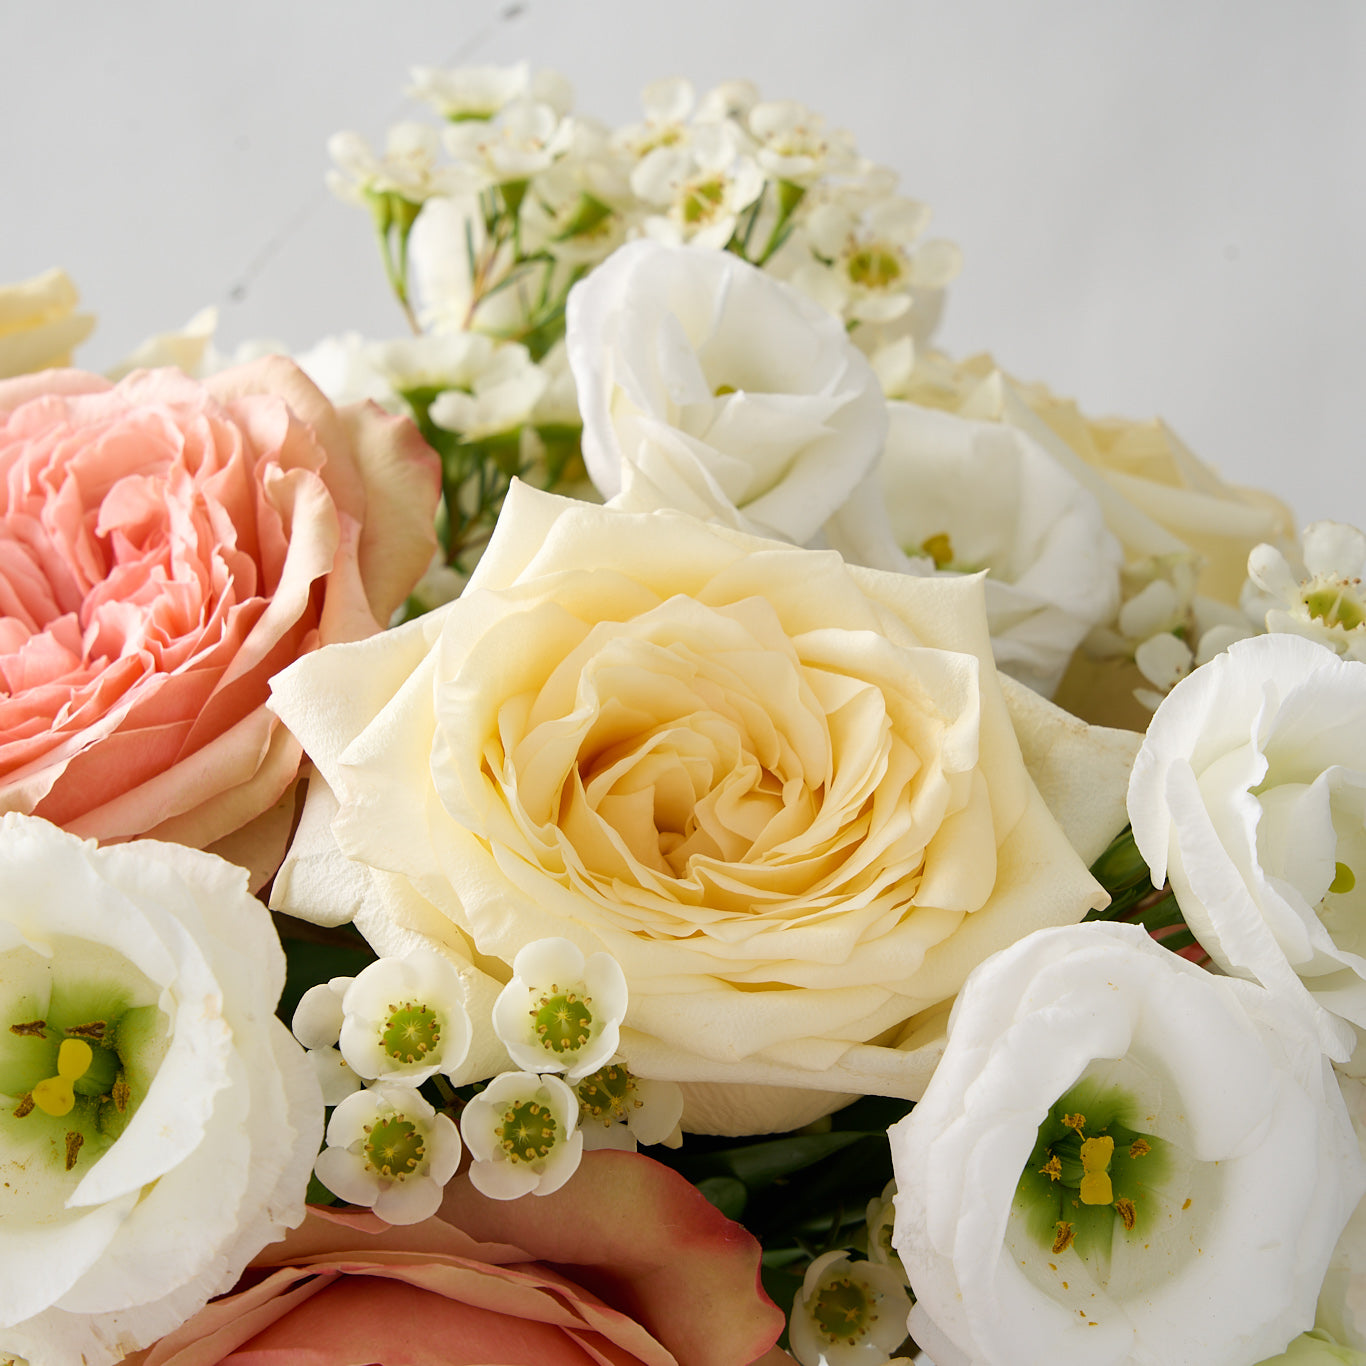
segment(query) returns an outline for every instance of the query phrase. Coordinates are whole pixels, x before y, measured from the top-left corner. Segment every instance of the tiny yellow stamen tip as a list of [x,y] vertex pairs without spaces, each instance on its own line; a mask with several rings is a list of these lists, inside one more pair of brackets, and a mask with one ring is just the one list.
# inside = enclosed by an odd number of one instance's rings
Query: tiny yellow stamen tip
[[1134,1141],[1130,1146],[1129,1151],[1129,1155],[1132,1159],[1136,1159],[1146,1155],[1151,1151],[1151,1146],[1146,1140],[1139,1138]]
[[1080,1133],[1084,1126],[1086,1121],[1084,1115],[1079,1113],[1072,1114],[1064,1114],[1061,1121],[1064,1126],[1072,1129]]
[[1045,1174],[1053,1181],[1060,1180],[1062,1172],[1060,1159],[1051,1153],[1048,1162],[1039,1170],[1041,1174]]

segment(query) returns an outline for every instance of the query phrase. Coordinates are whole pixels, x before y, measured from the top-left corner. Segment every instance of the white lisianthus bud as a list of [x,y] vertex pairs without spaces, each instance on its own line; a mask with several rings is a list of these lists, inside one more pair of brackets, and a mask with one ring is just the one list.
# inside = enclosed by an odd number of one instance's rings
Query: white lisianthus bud
[[1135,762],[1127,797],[1134,838],[1158,885],[1169,877],[1184,917],[1205,951],[1225,972],[1255,980],[1318,1017],[1322,1046],[1341,1062],[1354,1044],[1342,1021],[1366,1029],[1366,946],[1360,930],[1366,895],[1366,664],[1338,659],[1330,650],[1294,635],[1274,634],[1239,641],[1179,683],[1157,710]]

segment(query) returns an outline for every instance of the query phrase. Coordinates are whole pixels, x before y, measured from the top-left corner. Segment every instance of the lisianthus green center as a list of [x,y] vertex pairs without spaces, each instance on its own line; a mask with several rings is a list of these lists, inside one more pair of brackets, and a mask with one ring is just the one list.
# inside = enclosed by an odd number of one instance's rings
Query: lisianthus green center
[[12,1151],[36,1154],[61,1172],[85,1170],[120,1136],[141,1103],[165,1053],[168,1033],[154,985],[126,960],[92,946],[53,940],[50,956],[24,946],[5,954],[0,967],[0,1097],[0,1141]]
[[1158,1207],[1155,1192],[1170,1175],[1169,1149],[1163,1140],[1137,1126],[1138,1104],[1122,1087],[1104,1088],[1084,1078],[1055,1102],[1041,1126],[1016,1188],[1016,1209],[1023,1217],[1029,1238],[1055,1256],[1072,1249],[1090,1264],[1100,1280],[1105,1278],[1115,1235],[1143,1237]]

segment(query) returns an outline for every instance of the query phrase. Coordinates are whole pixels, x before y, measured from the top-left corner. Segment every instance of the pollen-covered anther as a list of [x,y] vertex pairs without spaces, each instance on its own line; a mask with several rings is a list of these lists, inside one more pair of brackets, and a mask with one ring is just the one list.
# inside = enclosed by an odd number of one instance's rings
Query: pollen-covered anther
[[1062,1116],[1061,1122],[1065,1127],[1075,1130],[1080,1137],[1086,1122],[1085,1115],[1080,1113],[1067,1113]]
[[13,1113],[16,1118],[23,1118],[30,1114],[36,1106],[32,1093],[30,1092],[23,1095],[20,1100]]
[[70,1172],[76,1164],[80,1150],[84,1142],[84,1136],[78,1132],[70,1131],[65,1135],[65,1170]]
[[1115,1209],[1119,1216],[1126,1231],[1132,1231],[1136,1221],[1136,1209],[1132,1200],[1121,1197],[1115,1201]]
[[36,1020],[10,1025],[10,1032],[15,1035],[23,1037],[45,1037],[47,1028],[45,1020]]
[[1040,1173],[1048,1176],[1051,1181],[1060,1181],[1062,1173],[1061,1163],[1057,1155],[1050,1153],[1048,1161],[1039,1169]]
[[101,1019],[85,1024],[71,1027],[66,1030],[67,1035],[71,1037],[102,1042],[107,1031],[107,1023]]
[[1059,1254],[1067,1250],[1072,1245],[1074,1238],[1074,1227],[1069,1221],[1061,1220],[1055,1224],[1055,1236],[1052,1248],[1053,1254]]
[[1151,1146],[1146,1139],[1139,1138],[1134,1140],[1131,1144],[1129,1150],[1129,1156],[1135,1160],[1146,1155],[1151,1152]]

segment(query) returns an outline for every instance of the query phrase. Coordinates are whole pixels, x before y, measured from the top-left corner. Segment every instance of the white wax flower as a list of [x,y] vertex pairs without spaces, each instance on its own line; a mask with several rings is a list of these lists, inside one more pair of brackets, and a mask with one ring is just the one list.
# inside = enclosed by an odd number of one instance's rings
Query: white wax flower
[[370,195],[392,193],[415,205],[437,195],[455,192],[464,182],[457,169],[440,164],[441,140],[436,130],[418,122],[401,122],[388,130],[384,154],[377,157],[359,133],[342,131],[330,137],[327,150],[338,166],[327,177],[328,186],[342,200],[365,206]]
[[1024,433],[998,424],[973,421],[908,403],[888,403],[889,433],[876,475],[890,527],[888,536],[855,498],[825,525],[826,539],[850,561],[902,572],[990,572],[983,588],[996,666],[1048,697],[1053,693],[1076,647],[1093,627],[1112,617],[1119,603],[1122,548],[1107,529],[1098,502]]
[[519,1072],[502,1073],[467,1104],[461,1118],[461,1133],[474,1161],[469,1171],[470,1180],[481,1193],[493,1199],[515,1199],[530,1193],[547,1195],[559,1189],[577,1170],[585,1143],[578,1126],[578,1099],[560,1078]]
[[756,159],[767,177],[805,186],[827,175],[842,175],[858,167],[858,158],[852,135],[846,131],[826,128],[824,117],[794,100],[758,102],[748,109],[744,127],[757,142]]
[[[799,294],[729,253],[667,248],[644,240],[621,249],[570,292],[566,340],[584,419],[583,450],[589,474],[606,498],[627,490],[633,510],[673,507],[804,545],[872,470],[886,432],[885,405],[874,374],[837,321]],[[697,505],[671,495],[678,485]]]
[[566,150],[572,138],[573,124],[552,105],[533,98],[520,97],[509,102],[490,121],[472,120],[455,123],[442,131],[441,139],[461,179],[460,188],[467,189],[523,181],[549,167]]
[[244,870],[189,848],[146,840],[99,849],[38,819],[10,814],[0,824],[0,871],[6,887],[0,918],[0,1343],[39,1366],[111,1363],[168,1332],[235,1281],[253,1255],[303,1218],[305,1187],[321,1129],[322,1099],[305,1055],[272,1014],[284,981],[284,958],[264,908],[248,894]]
[[1250,616],[1265,622],[1267,631],[1296,633],[1307,637],[1349,658],[1366,662],[1366,593],[1361,582],[1366,571],[1366,536],[1356,527],[1332,521],[1317,521],[1304,529],[1302,555],[1287,555],[1271,544],[1260,544],[1251,551],[1248,561],[1249,581],[1242,594],[1242,609]]
[[637,1076],[623,1062],[611,1063],[579,1079],[573,1087],[579,1102],[579,1122],[585,1149],[611,1148],[632,1151],[640,1144],[676,1147],[681,1144],[681,1121],[684,1103],[683,1090],[677,1083]]
[[515,1064],[530,1072],[564,1072],[571,1084],[604,1066],[618,1050],[620,1024],[626,1013],[628,994],[624,973],[610,954],[599,952],[586,957],[572,942],[561,938],[544,938],[525,945],[512,960],[513,976],[498,996],[492,1015],[493,1027]]
[[400,957],[384,957],[366,967],[346,988],[339,1038],[340,1049],[349,1066],[361,1077],[416,1087],[438,1072],[455,1081],[469,1053],[472,1031],[459,973],[446,958],[425,946]]
[[883,1366],[889,1352],[899,1346],[906,1336],[905,1319],[910,1300],[899,1275],[889,1267],[872,1261],[856,1261],[837,1249],[815,1259],[808,1268],[791,1310],[789,1335],[792,1351],[802,1366]]
[[1341,1020],[1366,1028],[1366,664],[1340,660],[1331,651],[1296,635],[1273,634],[1239,641],[1176,686],[1155,714],[1134,765],[1127,800],[1134,836],[1158,886],[1168,877],[1187,922],[1209,956],[1227,972],[1256,980],[1317,1015],[1324,1049],[1344,1061],[1354,1042]]
[[428,104],[444,117],[454,122],[466,120],[487,120],[495,115],[512,100],[528,93],[530,69],[525,61],[508,66],[469,67],[448,71],[423,66],[413,67],[407,94]]
[[292,1032],[307,1051],[307,1057],[317,1076],[325,1106],[334,1106],[362,1087],[363,1083],[347,1062],[337,1045],[344,1019],[343,998],[353,978],[340,976],[309,988],[300,999],[291,1021]]
[[513,429],[525,423],[547,387],[548,378],[531,359],[525,347],[515,343],[498,343],[477,333],[463,333],[442,338],[443,348],[449,352],[445,381],[448,386],[430,405],[431,420],[470,441]]
[[1038,931],[979,966],[954,1006],[945,1053],[919,1105],[889,1132],[898,1187],[895,1241],[916,1297],[908,1329],[940,1366],[1011,1366],[1022,1361],[1099,1366],[1158,1361],[1165,1366],[1245,1366],[1284,1349],[1291,1338],[1313,1325],[1317,1293],[1347,1213],[1366,1187],[1366,1171],[1333,1073],[1303,1015],[1257,985],[1213,975],[1158,946],[1139,927],[1102,923]]
[[644,228],[649,235],[676,247],[686,242],[696,248],[724,248],[735,231],[739,214],[754,203],[764,189],[764,176],[757,162],[745,152],[733,125],[713,124],[696,127],[686,141],[661,145],[648,152],[631,172],[630,187],[645,205],[664,212],[646,218]]
[[456,1172],[462,1150],[458,1130],[449,1117],[437,1113],[412,1086],[379,1084],[348,1097],[333,1112],[326,1129],[327,1147],[318,1155],[314,1168],[321,1183],[348,1203],[370,1207],[385,1222],[397,1225],[418,1223],[434,1214],[441,1203],[443,1187]]

